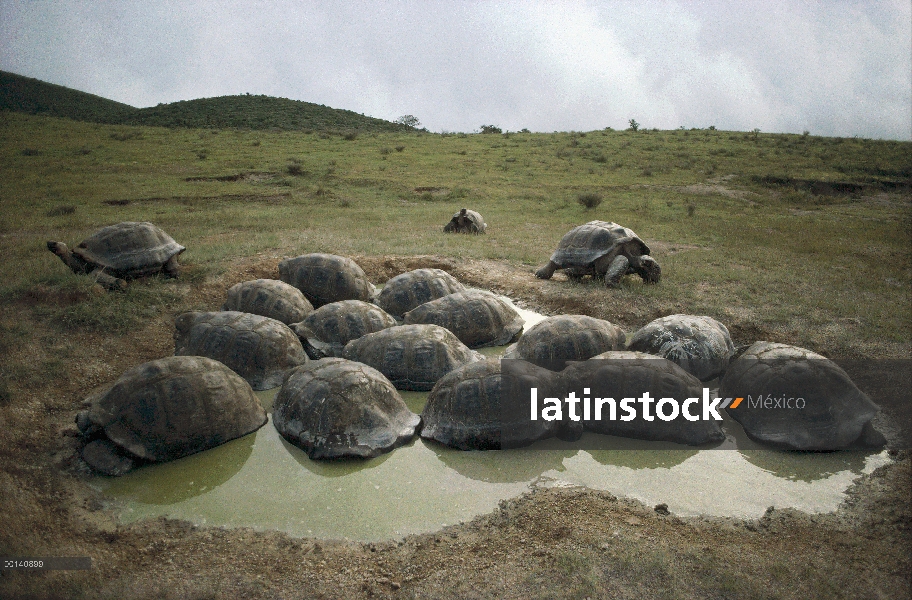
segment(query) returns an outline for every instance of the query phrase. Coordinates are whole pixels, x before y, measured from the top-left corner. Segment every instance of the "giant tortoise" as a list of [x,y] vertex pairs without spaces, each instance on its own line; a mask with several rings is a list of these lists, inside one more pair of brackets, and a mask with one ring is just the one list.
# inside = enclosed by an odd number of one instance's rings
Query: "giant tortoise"
[[650,256],[650,248],[631,230],[615,223],[596,220],[576,227],[562,237],[556,250],[551,256],[548,264],[537,270],[536,277],[549,280],[556,270],[564,270],[569,278],[578,279],[586,275],[604,277],[605,286],[616,287],[624,275],[630,273],[639,275],[645,283],[658,283],[661,276],[661,270],[657,262]]
[[439,325],[448,329],[470,348],[475,348],[504,345],[512,341],[523,329],[524,319],[505,301],[491,292],[473,289],[451,294],[423,304],[406,313],[403,320],[405,324],[432,324]]
[[829,451],[841,449],[857,442],[863,445],[882,446],[887,441],[870,423],[880,409],[869,397],[857,388],[845,371],[825,357],[806,349],[784,344],[758,341],[730,363],[721,382],[719,396],[737,399],[725,411],[743,426],[745,432],[753,440],[786,449],[804,451]]
[[76,274],[89,274],[107,289],[122,289],[126,287],[126,280],[162,273],[175,278],[179,273],[177,258],[186,248],[151,222],[124,222],[102,228],[81,242],[71,250],[63,242],[47,241],[47,248],[56,255]]
[[314,311],[299,323],[292,324],[291,327],[302,342],[305,351],[309,357],[316,360],[326,357],[341,357],[345,345],[350,341],[395,325],[397,320],[376,305],[359,300],[344,300],[324,305]]
[[175,355],[189,355],[204,356],[220,361],[246,379],[255,390],[271,389],[280,385],[287,371],[307,361],[307,356],[294,331],[280,321],[259,315],[234,311],[216,312],[190,312],[179,315],[175,320]]
[[388,313],[399,319],[407,312],[425,303],[456,292],[464,291],[465,287],[450,274],[440,269],[428,268],[422,268],[403,273],[388,280],[377,296],[376,303]]
[[345,345],[342,357],[367,364],[382,372],[397,389],[427,391],[431,389],[441,377],[462,365],[484,359],[483,355],[470,349],[451,332],[440,326],[429,324],[415,324],[390,327],[350,341]]
[[655,354],[673,361],[701,380],[709,380],[721,374],[736,350],[726,325],[708,316],[700,316],[677,314],[656,319],[634,333],[628,345],[629,350]]
[[359,265],[349,258],[330,254],[312,253],[281,261],[278,266],[280,279],[300,289],[315,308],[337,301],[355,299],[369,302],[375,294],[375,288]]
[[257,279],[238,283],[227,290],[227,298],[221,310],[243,312],[261,315],[278,320],[287,325],[301,321],[315,309],[300,290],[283,281],[271,279]]
[[463,207],[461,210],[454,214],[450,221],[445,225],[443,231],[447,233],[459,233],[484,234],[486,229],[486,224],[481,216],[478,212]]
[[81,450],[81,457],[96,471],[113,476],[123,475],[143,461],[154,462],[169,461],[216,446],[256,430],[266,423],[267,416],[248,383],[222,363],[205,357],[174,356],[148,362],[129,369],[110,387],[87,399],[90,407],[76,416],[76,424],[89,442]]
[[273,423],[278,432],[289,442],[303,449],[311,459],[332,459],[349,457],[364,458],[376,457],[408,442],[415,434],[421,418],[409,410],[396,389],[382,374],[368,365],[340,358],[326,358],[298,367],[289,373],[273,404]]

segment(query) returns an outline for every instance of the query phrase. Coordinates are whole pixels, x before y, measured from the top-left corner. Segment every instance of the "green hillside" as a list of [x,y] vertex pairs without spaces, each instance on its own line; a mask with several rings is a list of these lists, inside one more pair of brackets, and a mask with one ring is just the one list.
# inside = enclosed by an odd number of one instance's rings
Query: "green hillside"
[[73,120],[111,124],[125,124],[138,112],[136,108],[88,93],[3,71],[0,71],[0,110],[69,118]]
[[182,101],[141,109],[76,90],[7,72],[0,71],[0,110],[68,118],[79,121],[121,125],[142,125],[197,128],[236,128],[260,130],[320,130],[397,131],[408,130],[406,126],[344,110],[335,109],[323,105],[262,95],[240,95]]

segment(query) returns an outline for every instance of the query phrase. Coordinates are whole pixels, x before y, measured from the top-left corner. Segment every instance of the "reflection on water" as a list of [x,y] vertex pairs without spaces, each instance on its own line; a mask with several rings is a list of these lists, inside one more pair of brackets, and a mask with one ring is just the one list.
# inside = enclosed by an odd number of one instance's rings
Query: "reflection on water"
[[[818,454],[791,453],[762,448],[747,438],[738,424],[729,418],[722,424],[728,438],[720,447],[729,450],[658,449],[649,442],[612,439],[588,433],[578,443],[547,439],[527,448],[505,451],[459,451],[419,439],[377,458],[361,461],[311,461],[302,450],[284,441],[269,420],[259,431],[210,450],[168,463],[142,467],[120,478],[96,477],[91,484],[116,501],[124,521],[166,515],[205,525],[243,526],[284,531],[292,535],[373,541],[433,530],[494,510],[502,499],[514,497],[536,486],[580,485],[638,499],[651,506],[664,501],[674,514],[760,517],[768,506],[793,507],[810,512],[834,511],[854,479],[888,462],[887,453],[858,450]],[[427,393],[403,392],[403,398],[413,412],[421,413]],[[257,393],[269,411],[276,390]]]

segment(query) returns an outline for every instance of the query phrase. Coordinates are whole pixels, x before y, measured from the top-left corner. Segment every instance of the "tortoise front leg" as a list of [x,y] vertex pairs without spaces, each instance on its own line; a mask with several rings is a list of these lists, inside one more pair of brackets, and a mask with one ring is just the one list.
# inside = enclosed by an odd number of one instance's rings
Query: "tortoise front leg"
[[618,255],[613,259],[605,273],[604,281],[606,287],[613,288],[618,287],[621,279],[627,272],[630,266],[630,262],[626,256],[622,255]]
[[552,261],[549,261],[549,263],[537,270],[535,274],[537,278],[544,279],[550,279],[553,275],[555,271],[558,267],[558,265]]
[[114,277],[104,272],[102,268],[97,268],[88,275],[94,278],[98,283],[108,290],[123,291],[127,286],[127,282],[122,279]]

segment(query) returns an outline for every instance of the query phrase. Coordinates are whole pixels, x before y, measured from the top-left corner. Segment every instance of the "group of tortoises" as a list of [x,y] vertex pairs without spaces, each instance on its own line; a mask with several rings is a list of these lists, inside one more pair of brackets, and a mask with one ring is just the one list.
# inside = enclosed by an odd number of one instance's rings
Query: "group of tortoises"
[[[878,445],[886,441],[870,424],[878,409],[832,361],[803,349],[760,341],[738,355],[726,326],[708,316],[673,315],[654,320],[630,336],[610,322],[583,315],[560,315],[546,318],[520,336],[526,323],[508,301],[490,292],[467,288],[443,269],[416,269],[391,278],[379,293],[354,260],[320,252],[287,259],[278,263],[279,280],[264,279],[242,282],[230,288],[221,311],[184,313],[175,319],[175,355],[129,369],[107,389],[87,399],[88,409],[77,416],[77,425],[86,438],[81,457],[98,472],[120,476],[139,463],[170,460],[209,448],[254,431],[268,421],[253,391],[281,387],[273,406],[273,424],[283,437],[315,458],[372,457],[408,442],[417,434],[460,449],[487,449],[525,445],[550,436],[576,439],[585,431],[695,445],[722,441],[724,435],[716,421],[647,423],[641,419],[628,422],[530,422],[526,416],[514,419],[501,408],[506,388],[521,381],[533,381],[546,390],[588,381],[598,382],[620,398],[646,386],[681,397],[697,396],[707,380],[719,380],[720,394],[771,397],[802,393],[807,411],[728,410],[752,439],[795,450],[834,450],[856,442]],[[151,223],[123,223],[103,229],[70,252],[63,243],[47,243],[74,270],[103,274],[118,288],[126,278],[161,271],[176,275],[176,256],[185,249]],[[627,271],[641,275],[646,282],[658,282],[660,271],[645,245],[630,229],[595,220],[569,232],[538,276],[547,278],[557,269],[566,269],[571,277],[600,274],[616,283]],[[429,396],[421,416],[409,411],[397,390],[428,390]],[[510,344],[502,360],[485,358],[475,349]]]

